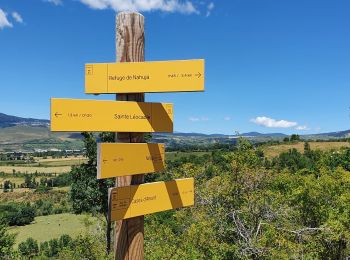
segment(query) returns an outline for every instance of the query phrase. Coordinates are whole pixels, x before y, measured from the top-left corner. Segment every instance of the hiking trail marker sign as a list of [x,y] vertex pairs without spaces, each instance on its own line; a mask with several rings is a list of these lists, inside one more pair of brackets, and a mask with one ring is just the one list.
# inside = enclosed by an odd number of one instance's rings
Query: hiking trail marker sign
[[167,61],[145,62],[131,62],[107,63],[85,64],[85,93],[90,94],[115,93],[135,93],[158,92],[175,92],[198,91],[204,91],[204,60],[183,60],[179,61]]
[[194,178],[179,179],[166,182],[144,183],[144,174],[163,171],[165,167],[165,153],[164,144],[145,144],[143,133],[152,132],[173,132],[173,104],[167,103],[148,103],[135,101],[144,101],[144,93],[151,92],[169,92],[204,91],[204,59],[191,60],[144,62],[144,18],[141,14],[132,12],[122,12],[117,15],[117,63],[94,63],[85,65],[85,93],[90,94],[118,94],[117,101],[65,99],[51,98],[51,131],[66,132],[117,132],[115,140],[123,143],[99,143],[97,154],[97,179],[116,177],[115,188],[110,188],[108,196],[107,252],[110,252],[111,221],[122,220],[116,224],[115,233],[115,259],[143,259],[144,252],[143,245],[144,219],[142,215],[194,205]]
[[173,209],[190,206],[194,204],[194,178],[186,178],[165,182],[158,182],[127,186],[125,187],[112,188],[109,190],[110,202],[110,219],[113,221],[125,219],[163,211]]
[[150,173],[163,171],[165,168],[165,148],[164,144],[146,143],[97,143],[97,178],[100,179],[138,174]]
[[112,101],[68,99],[61,99],[51,98],[51,131],[76,131],[83,132],[83,131],[98,132],[173,132],[173,105],[168,103],[156,103],[116,101]]

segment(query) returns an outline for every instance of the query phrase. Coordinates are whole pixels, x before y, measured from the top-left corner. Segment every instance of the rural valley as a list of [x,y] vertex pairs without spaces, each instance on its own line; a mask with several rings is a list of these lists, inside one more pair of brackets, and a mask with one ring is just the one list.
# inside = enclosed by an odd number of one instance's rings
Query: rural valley
[[[145,216],[146,247],[148,259],[166,258],[171,251],[174,259],[183,259],[184,255],[194,258],[207,258],[228,259],[245,257],[272,258],[293,253],[294,257],[325,257],[333,255],[346,255],[348,251],[347,241],[350,209],[348,202],[350,179],[350,139],[347,131],[335,133],[308,136],[273,134],[248,134],[235,136],[174,133],[170,135],[159,134],[150,136],[148,142],[165,142],[167,166],[164,172],[146,175],[146,181],[159,181],[194,175],[197,187],[195,207],[169,211]],[[96,154],[93,150],[97,142],[113,140],[112,134],[50,134],[48,127],[50,122],[33,119],[19,119],[10,121],[0,121],[1,150],[0,157],[0,216],[2,223],[1,230],[5,243],[1,251],[16,257],[72,259],[106,259],[113,256],[106,254],[106,189],[114,185],[113,180],[96,180]],[[162,226],[161,232],[155,232],[157,226]],[[343,219],[334,220],[341,212]],[[275,244],[284,241],[277,249]],[[159,241],[165,242],[161,247]]]

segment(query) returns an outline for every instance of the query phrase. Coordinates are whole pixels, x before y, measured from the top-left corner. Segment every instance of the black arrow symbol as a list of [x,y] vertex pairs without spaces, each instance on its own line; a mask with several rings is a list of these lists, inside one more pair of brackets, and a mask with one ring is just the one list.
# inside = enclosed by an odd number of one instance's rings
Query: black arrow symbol
[[202,77],[201,76],[201,73],[199,72],[196,74],[194,75],[199,77],[198,78]]
[[63,115],[59,113],[57,111],[55,114],[56,117]]

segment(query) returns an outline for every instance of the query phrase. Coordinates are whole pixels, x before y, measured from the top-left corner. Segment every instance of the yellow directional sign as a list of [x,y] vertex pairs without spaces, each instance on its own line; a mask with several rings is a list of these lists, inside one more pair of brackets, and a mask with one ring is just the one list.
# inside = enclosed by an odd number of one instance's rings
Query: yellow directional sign
[[110,220],[114,221],[148,214],[183,207],[194,205],[194,178],[187,178],[185,179],[181,179],[165,182],[146,183],[146,184],[128,186],[124,187],[112,188],[109,190],[110,208],[109,207]]
[[97,150],[97,178],[99,179],[138,174],[150,173],[164,170],[165,164],[165,149],[164,144],[127,143],[98,143]]
[[75,131],[79,132],[83,131],[98,132],[102,131],[119,132],[173,132],[173,105],[169,103],[148,103],[142,102],[108,101],[65,99],[61,99],[51,98],[51,131]]
[[180,61],[168,61],[146,62],[132,62],[85,64],[85,92],[88,94],[113,93],[127,93],[160,92],[175,92],[198,91],[204,91],[204,60],[184,60]]

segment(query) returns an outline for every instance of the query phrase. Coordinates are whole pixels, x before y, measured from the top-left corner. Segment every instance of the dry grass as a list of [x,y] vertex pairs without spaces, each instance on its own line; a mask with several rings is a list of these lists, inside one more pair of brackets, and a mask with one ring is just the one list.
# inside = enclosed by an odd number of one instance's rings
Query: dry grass
[[[297,142],[299,143],[288,144],[284,144],[268,146],[264,147],[263,150],[266,157],[270,159],[277,156],[282,152],[286,152],[290,149],[296,148],[299,152],[303,152],[304,148],[304,142]],[[341,148],[342,147],[350,147],[350,143],[346,142],[309,142],[310,146],[312,150],[319,150],[323,151],[332,150],[332,149],[337,150]]]
[[59,166],[53,167],[55,166],[47,167],[42,167],[22,166],[0,166],[0,172],[11,173],[13,173],[13,170],[17,171],[15,172],[28,173],[36,173],[34,172],[43,173],[56,173],[60,174],[61,173],[65,173],[70,172],[71,168],[71,166]]
[[13,177],[9,174],[5,176],[0,176],[0,183],[4,183],[6,181],[10,181],[12,183],[16,183],[14,184],[19,185],[23,183],[24,182],[24,178],[22,177]]
[[39,162],[56,161],[66,161],[82,159],[86,159],[86,157],[84,156],[70,156],[66,158],[52,158],[51,156],[49,157],[45,159],[44,159],[41,157],[35,157],[34,159]]
[[36,162],[32,163],[20,164],[14,164],[15,161],[9,161],[5,164],[0,167],[0,172],[2,171],[6,173],[13,173],[13,169],[17,172],[28,173],[35,173],[36,171],[42,173],[62,173],[71,171],[71,166],[78,165],[87,162],[87,158],[82,156],[77,157],[61,158],[49,158],[45,159],[38,157],[34,158]]
[[36,192],[32,189],[25,188],[21,188],[19,189],[14,189],[14,192],[12,192],[0,193],[0,203],[17,202],[17,203],[26,202],[30,202],[32,203],[38,200],[47,200],[55,198],[55,201],[60,201],[65,197],[67,196],[67,192],[68,188],[66,191],[62,189],[54,189],[48,192],[44,193],[40,193]]

